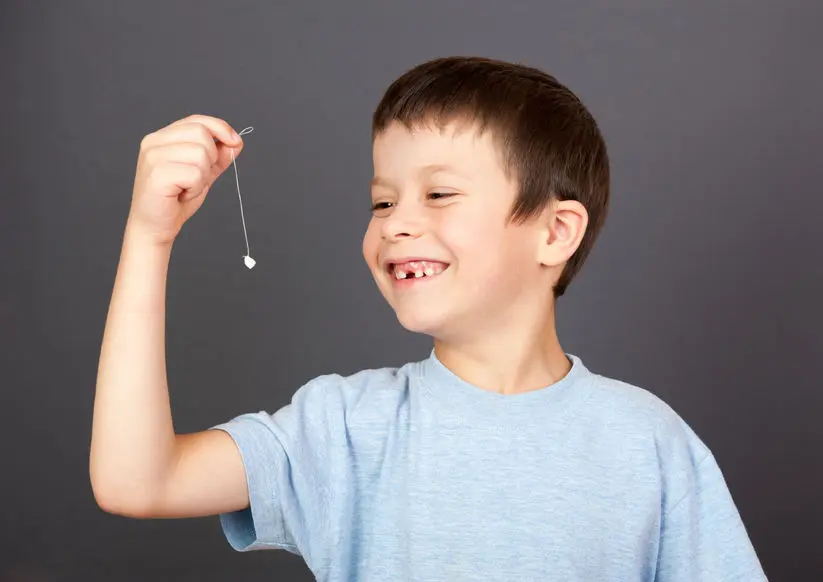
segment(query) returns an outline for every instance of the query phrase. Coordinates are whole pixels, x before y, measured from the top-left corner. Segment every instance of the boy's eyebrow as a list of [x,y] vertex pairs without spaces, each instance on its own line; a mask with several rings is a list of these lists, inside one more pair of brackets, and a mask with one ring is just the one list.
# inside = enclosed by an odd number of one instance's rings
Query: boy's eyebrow
[[[429,176],[436,173],[441,172],[449,173],[458,177],[466,179],[466,178],[452,166],[445,164],[428,164],[428,165],[421,167],[418,172],[418,176]],[[393,187],[393,183],[391,180],[378,176],[374,176],[370,182],[371,186],[378,186]]]
[[386,179],[379,176],[374,176],[369,184],[373,187],[376,186],[383,186],[388,188],[392,188],[392,182]]
[[425,166],[420,169],[419,174],[424,175],[429,175],[440,172],[445,172],[457,175],[459,174],[454,167],[446,164],[430,164]]

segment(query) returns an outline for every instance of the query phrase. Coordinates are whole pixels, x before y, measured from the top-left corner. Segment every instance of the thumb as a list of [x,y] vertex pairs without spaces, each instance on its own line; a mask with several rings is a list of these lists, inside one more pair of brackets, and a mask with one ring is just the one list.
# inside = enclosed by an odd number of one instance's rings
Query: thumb
[[233,165],[233,161],[238,157],[243,148],[242,142],[241,145],[233,147],[227,146],[222,144],[218,146],[218,151],[217,174],[219,175],[226,171],[229,167]]

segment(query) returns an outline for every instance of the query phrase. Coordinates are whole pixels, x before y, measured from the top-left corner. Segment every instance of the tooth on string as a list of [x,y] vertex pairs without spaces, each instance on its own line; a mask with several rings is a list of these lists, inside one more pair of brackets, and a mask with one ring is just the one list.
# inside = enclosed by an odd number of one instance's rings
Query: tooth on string
[[[248,269],[252,269],[255,266],[256,262],[250,255],[250,250],[242,203],[242,198],[240,192],[239,179],[234,152],[234,148],[231,148],[231,157],[234,168],[237,189],[240,206],[241,217],[247,249],[247,253],[244,257],[244,263]],[[254,127],[250,126],[242,130],[239,134],[241,136],[247,135],[254,131]]]

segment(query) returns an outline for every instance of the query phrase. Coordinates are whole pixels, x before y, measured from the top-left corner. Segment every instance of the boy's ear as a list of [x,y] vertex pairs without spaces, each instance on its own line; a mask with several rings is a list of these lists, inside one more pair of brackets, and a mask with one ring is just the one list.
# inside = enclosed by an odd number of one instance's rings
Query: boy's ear
[[588,224],[588,214],[585,208],[580,202],[572,200],[555,200],[549,204],[544,212],[538,252],[538,259],[541,264],[550,267],[564,264],[574,253],[580,245]]

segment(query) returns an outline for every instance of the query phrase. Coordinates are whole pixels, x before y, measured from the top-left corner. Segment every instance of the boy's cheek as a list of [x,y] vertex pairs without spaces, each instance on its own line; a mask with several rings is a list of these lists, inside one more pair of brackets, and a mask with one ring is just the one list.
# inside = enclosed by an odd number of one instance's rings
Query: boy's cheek
[[380,237],[373,224],[371,222],[364,236],[362,244],[362,253],[365,260],[370,268],[373,267],[377,260],[377,254],[379,250]]

